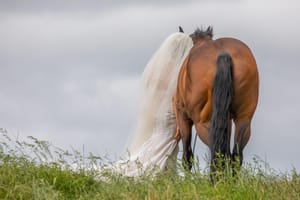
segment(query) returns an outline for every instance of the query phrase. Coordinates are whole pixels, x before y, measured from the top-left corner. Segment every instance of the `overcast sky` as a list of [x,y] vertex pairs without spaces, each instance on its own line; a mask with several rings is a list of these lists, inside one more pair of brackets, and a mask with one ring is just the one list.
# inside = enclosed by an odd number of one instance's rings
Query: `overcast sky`
[[[251,161],[252,156],[257,155],[266,160],[276,169],[283,171],[295,167],[300,171],[300,133],[299,129],[300,119],[300,72],[299,57],[300,39],[299,35],[300,27],[300,3],[296,0],[274,1],[245,0],[217,1],[152,1],[147,3],[143,1],[78,1],[59,0],[49,1],[32,0],[26,1],[0,1],[0,127],[9,129],[9,134],[24,136],[31,135],[60,147],[81,149],[84,144],[86,150],[102,155],[106,152],[113,156],[118,156],[122,152],[128,137],[134,129],[139,95],[139,81],[143,70],[148,60],[166,37],[177,30],[178,25],[182,26],[186,32],[190,33],[197,27],[214,26],[214,38],[225,37],[236,37],[250,46],[257,60],[260,76],[260,93],[259,104],[253,120],[251,139],[245,150],[246,161]],[[201,159],[208,150],[198,139],[197,154]]]

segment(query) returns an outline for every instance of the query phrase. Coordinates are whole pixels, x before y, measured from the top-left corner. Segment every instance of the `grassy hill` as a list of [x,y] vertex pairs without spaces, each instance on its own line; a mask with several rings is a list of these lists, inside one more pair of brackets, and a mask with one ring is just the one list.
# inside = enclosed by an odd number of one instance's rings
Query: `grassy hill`
[[[2,129],[0,144],[0,199],[36,199],[40,200],[45,199],[98,199],[212,199],[289,199],[300,199],[300,177],[295,170],[285,174],[281,174],[275,172],[263,162],[256,158],[252,164],[245,164],[238,176],[234,177],[228,175],[220,179],[213,185],[210,183],[208,174],[197,169],[192,173],[186,173],[183,177],[171,172],[161,173],[154,177],[145,175],[137,179],[125,177],[118,174],[107,172],[99,174],[99,169],[103,168],[106,159],[91,155],[84,157],[77,151],[70,152],[51,146],[48,142],[40,141],[35,138],[31,137],[26,141],[11,140]],[[105,180],[99,177],[105,177]]]

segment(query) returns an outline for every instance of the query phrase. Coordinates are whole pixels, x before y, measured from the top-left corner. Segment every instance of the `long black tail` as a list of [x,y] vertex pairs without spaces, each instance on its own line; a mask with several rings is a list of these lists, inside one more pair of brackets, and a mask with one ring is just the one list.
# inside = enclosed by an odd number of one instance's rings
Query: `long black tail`
[[217,61],[217,71],[214,79],[212,96],[213,102],[211,121],[209,132],[210,146],[212,163],[213,163],[219,153],[221,156],[230,157],[230,137],[229,130],[230,109],[233,95],[232,72],[233,63],[230,55],[226,53],[223,53],[218,56]]

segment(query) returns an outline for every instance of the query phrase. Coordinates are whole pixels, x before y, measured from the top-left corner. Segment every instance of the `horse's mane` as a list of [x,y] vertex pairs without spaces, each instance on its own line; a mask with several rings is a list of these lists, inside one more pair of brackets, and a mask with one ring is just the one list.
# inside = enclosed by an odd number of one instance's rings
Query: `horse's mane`
[[201,28],[197,28],[194,32],[193,34],[198,37],[200,38],[204,38],[208,36],[208,37],[212,38],[213,36],[213,28],[214,27],[210,26],[205,30],[202,29],[204,28],[199,29]]

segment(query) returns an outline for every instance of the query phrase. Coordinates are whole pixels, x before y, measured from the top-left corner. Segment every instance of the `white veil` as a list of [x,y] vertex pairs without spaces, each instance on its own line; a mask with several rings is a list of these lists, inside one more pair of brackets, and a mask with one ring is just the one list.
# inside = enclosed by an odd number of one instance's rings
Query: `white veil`
[[141,105],[138,117],[136,131],[132,136],[128,148],[129,152],[132,153],[136,151],[151,135],[155,126],[155,121],[160,119],[166,112],[166,106],[169,106],[176,89],[178,74],[184,60],[188,54],[193,44],[191,38],[187,35],[183,33],[174,33],[169,36],[155,53],[148,63],[143,73],[142,79],[143,89],[143,94],[141,100]]

